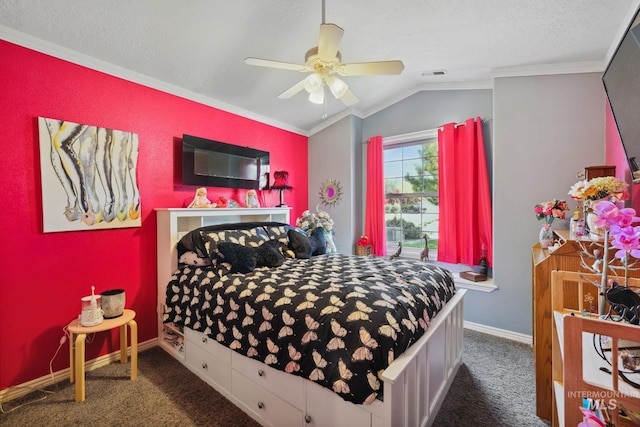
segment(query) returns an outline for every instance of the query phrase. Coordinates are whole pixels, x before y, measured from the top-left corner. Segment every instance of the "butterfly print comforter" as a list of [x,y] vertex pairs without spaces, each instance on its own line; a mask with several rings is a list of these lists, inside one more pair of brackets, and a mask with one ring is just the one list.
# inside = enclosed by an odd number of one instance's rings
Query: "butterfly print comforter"
[[165,321],[205,333],[222,344],[244,355],[261,361],[277,369],[306,378],[332,390],[346,400],[356,403],[369,403],[383,394],[379,376],[391,362],[423,334],[431,320],[455,292],[453,280],[449,272],[438,267],[413,260],[397,259],[391,262],[381,258],[328,254],[307,259],[287,259],[282,266],[275,268],[258,268],[249,274],[230,274],[220,277],[212,267],[183,267],[176,272],[167,287]]

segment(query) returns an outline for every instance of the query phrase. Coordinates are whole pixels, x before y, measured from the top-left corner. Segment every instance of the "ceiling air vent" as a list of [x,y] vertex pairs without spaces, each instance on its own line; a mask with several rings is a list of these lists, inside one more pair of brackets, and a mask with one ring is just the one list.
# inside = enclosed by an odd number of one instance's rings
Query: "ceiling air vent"
[[446,70],[433,70],[429,71],[422,71],[421,74],[423,77],[432,76],[443,76],[447,74]]

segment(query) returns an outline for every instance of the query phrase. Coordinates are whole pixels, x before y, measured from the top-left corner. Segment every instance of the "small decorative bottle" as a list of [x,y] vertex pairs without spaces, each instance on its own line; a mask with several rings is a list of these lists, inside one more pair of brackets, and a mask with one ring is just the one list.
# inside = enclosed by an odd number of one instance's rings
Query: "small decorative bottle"
[[576,235],[577,239],[579,239],[586,235],[585,228],[585,221],[583,217],[579,213],[579,217],[577,221],[576,228]]
[[486,275],[487,275],[488,269],[488,262],[485,255],[486,255],[486,249],[484,245],[482,245],[481,249],[482,251],[482,255],[479,264],[480,270],[479,268],[479,273]]
[[580,220],[580,216],[579,211],[575,210],[573,216],[570,221],[570,234],[569,238],[572,240],[578,240],[578,223]]

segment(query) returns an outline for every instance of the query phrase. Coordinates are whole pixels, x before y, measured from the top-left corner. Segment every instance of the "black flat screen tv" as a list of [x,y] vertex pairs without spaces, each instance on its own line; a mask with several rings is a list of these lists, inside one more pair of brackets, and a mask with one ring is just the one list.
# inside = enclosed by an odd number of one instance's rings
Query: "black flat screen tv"
[[184,134],[182,141],[182,183],[186,185],[192,185],[231,188],[256,189],[264,188],[268,185],[269,159],[269,152],[225,143]]
[[603,75],[603,83],[629,165],[632,176],[634,182],[640,182],[640,168],[638,164],[640,160],[640,8],[634,16],[610,61]]

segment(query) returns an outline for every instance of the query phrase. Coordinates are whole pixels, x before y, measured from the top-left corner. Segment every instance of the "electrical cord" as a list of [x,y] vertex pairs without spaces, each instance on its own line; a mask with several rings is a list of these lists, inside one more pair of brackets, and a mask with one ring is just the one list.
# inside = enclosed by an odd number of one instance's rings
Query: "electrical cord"
[[51,384],[55,386],[55,390],[49,390],[41,388],[37,388],[26,386],[17,386],[12,388],[17,389],[25,389],[32,393],[37,391],[43,393],[41,397],[35,400],[31,400],[6,410],[3,406],[0,400],[0,413],[5,414],[12,412],[29,404],[42,401],[48,398],[49,396],[58,392],[52,365],[60,350],[70,337],[66,325],[63,329],[63,336],[60,338],[59,345],[49,363],[49,371],[51,378]]

